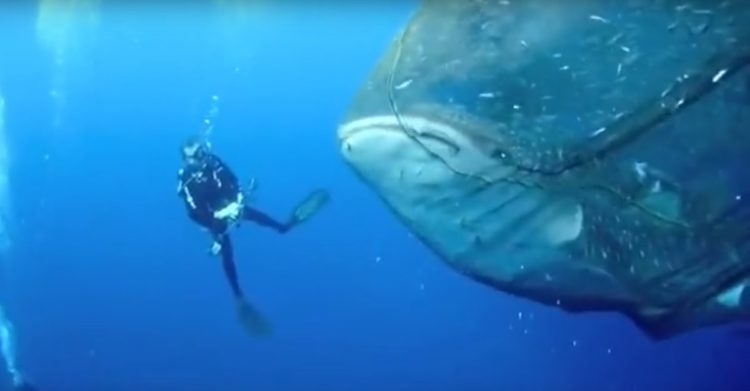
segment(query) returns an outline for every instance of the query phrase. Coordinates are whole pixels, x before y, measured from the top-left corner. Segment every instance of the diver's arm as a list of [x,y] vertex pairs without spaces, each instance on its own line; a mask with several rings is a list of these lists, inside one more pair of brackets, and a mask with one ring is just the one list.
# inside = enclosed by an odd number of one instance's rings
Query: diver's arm
[[219,157],[212,155],[212,171],[214,180],[216,181],[218,186],[221,189],[223,197],[229,200],[235,200],[241,192],[241,190],[237,176],[234,173]]
[[192,195],[189,186],[189,182],[185,177],[184,169],[179,169],[177,178],[178,180],[177,191],[177,195],[182,199],[189,217],[193,222],[206,227],[206,218],[205,214],[200,212],[199,205]]
[[213,231],[217,228],[216,220],[213,216],[213,212],[210,211],[202,205],[198,205],[192,202],[187,197],[183,197],[185,204],[186,210],[189,218],[195,223],[205,228],[209,229]]
[[236,176],[218,157],[213,157],[211,165],[211,176],[215,182],[218,193],[218,198],[222,200],[223,207],[219,210],[215,211],[212,216],[216,219],[220,220],[228,226],[234,221],[241,217],[244,204],[244,197]]
[[221,233],[226,230],[226,223],[214,217],[214,212],[207,207],[206,203],[199,199],[193,198],[190,186],[190,182],[184,178],[183,170],[180,170],[178,177],[177,195],[183,200],[189,218],[195,223],[213,232]]

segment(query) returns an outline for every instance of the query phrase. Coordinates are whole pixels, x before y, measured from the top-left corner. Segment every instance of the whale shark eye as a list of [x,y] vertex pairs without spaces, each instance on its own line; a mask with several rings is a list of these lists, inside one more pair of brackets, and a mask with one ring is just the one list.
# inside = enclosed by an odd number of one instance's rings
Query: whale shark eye
[[511,155],[505,150],[501,148],[495,147],[494,147],[491,152],[490,156],[494,159],[501,160],[509,160],[511,159]]

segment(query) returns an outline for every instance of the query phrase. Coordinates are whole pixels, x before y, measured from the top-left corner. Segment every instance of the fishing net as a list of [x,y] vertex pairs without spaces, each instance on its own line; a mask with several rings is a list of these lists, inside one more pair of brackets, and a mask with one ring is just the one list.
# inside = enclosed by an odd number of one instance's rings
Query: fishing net
[[[674,243],[663,248],[680,252],[671,256],[680,260],[655,264],[653,258],[636,265],[643,272],[631,278],[633,268],[604,265],[657,305],[684,305],[686,296],[703,300],[747,273],[748,266],[728,259],[716,243],[697,243],[695,247],[682,249],[687,237],[712,224],[739,227],[747,221],[746,207],[739,203],[750,182],[748,172],[750,137],[750,9],[745,1],[595,0],[573,2],[494,0],[441,1],[424,0],[405,28],[399,32],[355,96],[344,121],[375,115],[437,117],[464,130],[480,133],[500,165],[516,167],[518,179],[543,187],[564,179],[568,184],[576,171],[596,172],[585,180],[620,197],[623,204],[632,201],[624,192],[624,167],[649,167],[678,190],[684,202],[681,221],[660,220],[673,232],[682,232],[663,239]],[[725,237],[730,246],[742,247],[748,240],[741,232]],[[659,211],[643,206],[638,213],[649,214],[643,221],[659,218]],[[613,239],[612,250],[627,245],[622,237]],[[400,127],[405,134],[415,136],[405,120]],[[610,200],[603,206],[590,197],[591,207],[611,207]],[[463,172],[467,175],[483,176],[480,172]]]

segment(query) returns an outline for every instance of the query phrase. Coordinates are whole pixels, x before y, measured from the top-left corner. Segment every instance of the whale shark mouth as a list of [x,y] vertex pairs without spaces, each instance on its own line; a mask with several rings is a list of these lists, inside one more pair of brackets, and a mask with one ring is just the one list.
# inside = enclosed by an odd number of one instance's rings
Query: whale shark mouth
[[[503,165],[487,153],[486,147],[456,125],[422,116],[408,115],[397,118],[391,115],[360,117],[340,125],[338,132],[341,152],[345,160],[355,171],[415,233],[460,269],[475,269],[485,275],[489,269],[496,269],[496,275],[506,275],[509,268],[522,268],[537,259],[523,254],[549,250],[577,238],[582,231],[583,215],[580,205],[568,199],[554,196],[533,187],[511,180],[516,168]],[[406,125],[410,132],[402,130]]]

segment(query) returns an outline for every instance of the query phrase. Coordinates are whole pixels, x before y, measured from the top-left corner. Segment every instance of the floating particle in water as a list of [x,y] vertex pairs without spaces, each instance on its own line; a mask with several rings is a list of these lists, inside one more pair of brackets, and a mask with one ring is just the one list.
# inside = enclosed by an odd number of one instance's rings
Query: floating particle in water
[[382,259],[380,256],[378,256],[375,258],[375,262],[377,263],[380,263]]
[[406,88],[413,83],[413,79],[409,79],[399,84],[394,87],[396,90],[400,90]]
[[589,17],[591,20],[600,22],[605,23],[610,23],[610,21],[609,20],[598,15],[591,14]]
[[726,69],[722,69],[712,78],[712,82],[715,83],[716,83],[721,80],[728,70]]

